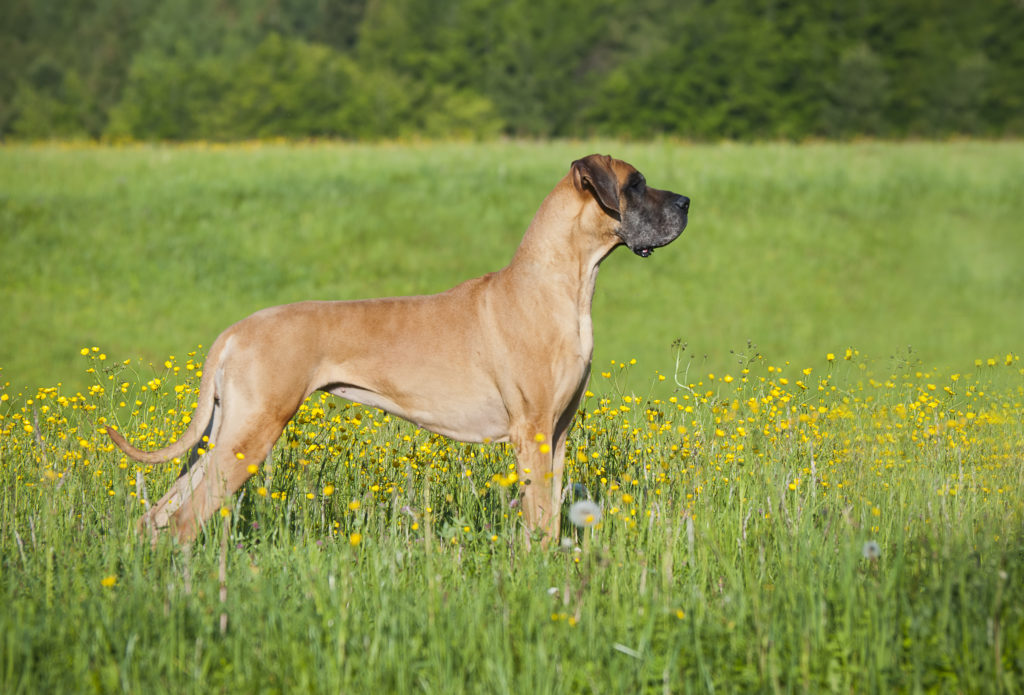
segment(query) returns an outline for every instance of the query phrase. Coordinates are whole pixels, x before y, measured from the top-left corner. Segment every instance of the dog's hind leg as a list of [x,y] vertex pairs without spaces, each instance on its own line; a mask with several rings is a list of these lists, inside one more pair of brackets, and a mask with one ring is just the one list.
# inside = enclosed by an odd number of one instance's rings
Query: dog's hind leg
[[222,432],[221,440],[214,449],[205,454],[189,472],[177,480],[153,511],[152,521],[156,528],[171,527],[179,541],[186,542],[194,538],[202,525],[222,507],[227,499],[233,494],[252,476],[248,468],[264,460],[283,430],[284,423],[270,427],[263,427],[237,432]]
[[179,476],[156,504],[137,521],[137,531],[140,536],[149,535],[152,542],[155,546],[158,531],[162,530],[169,526],[174,514],[181,508],[205,475],[212,452],[208,451],[198,458],[196,464],[187,464]]
[[171,515],[180,507],[184,499],[198,483],[198,478],[204,474],[205,468],[197,463],[210,455],[210,449],[216,440],[220,425],[222,409],[217,403],[203,433],[199,444],[191,450],[179,473],[178,477],[162,497],[137,523],[137,531],[141,537],[149,533],[155,543],[157,531],[168,526]]
[[203,523],[222,507],[226,499],[240,488],[251,476],[249,466],[257,465],[265,459],[298,406],[298,402],[290,403],[283,408],[264,405],[262,410],[252,406],[252,402],[261,403],[263,399],[245,400],[242,393],[236,393],[234,399],[224,398],[226,409],[219,417],[214,417],[212,448],[203,455],[192,468],[174,482],[170,489],[139,523],[139,533],[151,532],[154,536],[158,530],[169,527],[181,542],[192,541]]

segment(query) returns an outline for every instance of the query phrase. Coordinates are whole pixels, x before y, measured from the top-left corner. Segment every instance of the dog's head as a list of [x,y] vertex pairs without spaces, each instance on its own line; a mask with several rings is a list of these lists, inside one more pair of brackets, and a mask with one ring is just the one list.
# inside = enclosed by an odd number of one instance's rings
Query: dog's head
[[649,187],[644,176],[630,164],[607,156],[594,154],[573,162],[570,177],[579,192],[592,196],[606,214],[618,222],[614,231],[621,243],[641,257],[649,257],[654,249],[668,244],[681,234],[687,223],[690,199],[682,195]]

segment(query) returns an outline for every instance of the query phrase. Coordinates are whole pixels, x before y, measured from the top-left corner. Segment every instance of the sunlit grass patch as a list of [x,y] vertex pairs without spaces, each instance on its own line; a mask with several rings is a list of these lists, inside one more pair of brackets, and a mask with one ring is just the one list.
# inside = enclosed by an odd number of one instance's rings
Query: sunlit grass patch
[[102,344],[110,361],[142,353],[154,363],[188,345],[211,340],[226,326],[261,308],[308,299],[346,299],[437,292],[507,264],[540,202],[574,160],[591,152],[611,153],[638,166],[652,184],[691,196],[691,220],[681,239],[645,260],[620,250],[604,261],[594,300],[595,369],[636,357],[639,377],[671,372],[674,337],[687,340],[701,372],[727,373],[729,350],[752,338],[768,352],[807,365],[852,343],[880,358],[910,343],[927,363],[949,370],[975,353],[1011,349],[1024,343],[1022,274],[1024,201],[1016,182],[1024,179],[1024,143],[1010,141],[717,144],[587,141],[393,144],[270,143],[103,146],[78,144],[0,146],[0,300],[7,320],[0,334],[0,363],[17,389],[61,382],[73,392],[90,385],[76,365],[80,346]]

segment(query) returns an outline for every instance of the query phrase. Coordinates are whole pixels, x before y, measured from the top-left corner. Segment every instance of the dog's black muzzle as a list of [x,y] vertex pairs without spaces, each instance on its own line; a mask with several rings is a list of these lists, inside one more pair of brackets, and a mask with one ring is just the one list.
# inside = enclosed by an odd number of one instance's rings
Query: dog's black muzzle
[[687,226],[690,198],[683,195],[670,193],[668,200],[661,204],[662,213],[648,216],[636,215],[636,225],[630,225],[635,232],[625,239],[626,245],[637,255],[645,258],[650,256],[654,249],[667,245],[677,238]]

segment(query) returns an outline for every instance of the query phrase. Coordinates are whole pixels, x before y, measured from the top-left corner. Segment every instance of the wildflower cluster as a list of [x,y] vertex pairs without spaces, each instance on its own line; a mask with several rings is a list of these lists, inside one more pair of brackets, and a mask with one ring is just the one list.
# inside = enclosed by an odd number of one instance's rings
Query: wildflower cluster
[[[642,399],[629,394],[590,396],[574,438],[574,455],[566,470],[603,500],[608,520],[632,527],[654,514],[696,515],[701,497],[733,499],[752,505],[766,518],[789,499],[811,497],[851,507],[865,518],[865,527],[876,531],[883,517],[899,513],[901,489],[924,484],[936,498],[965,496],[1021,511],[1013,492],[1022,480],[1019,462],[1024,443],[1024,370],[1017,355],[978,360],[970,372],[945,374],[905,363],[883,376],[875,375],[856,350],[848,349],[838,358],[829,352],[821,365],[797,368],[787,363],[777,366],[758,357],[733,373],[707,375],[695,381],[678,381],[671,396]],[[744,491],[772,491],[758,500]],[[613,373],[604,371],[601,376],[610,381]]]
[[[725,504],[738,504],[756,519],[765,520],[809,499],[830,502],[874,533],[886,524],[929,524],[929,518],[909,518],[902,513],[903,490],[910,486],[927,489],[937,504],[985,504],[1020,516],[1021,455],[1024,450],[1024,370],[1017,355],[980,359],[972,369],[949,374],[905,364],[879,375],[852,349],[806,368],[755,360],[727,374],[710,374],[691,380],[659,376],[649,397],[615,390],[613,376],[625,363],[600,371],[581,405],[567,446],[566,485],[587,489],[591,502],[578,524],[631,531],[656,518],[691,518]],[[510,445],[465,445],[426,433],[381,411],[315,393],[301,406],[267,461],[241,461],[254,476],[239,507],[252,526],[285,510],[311,533],[359,546],[369,532],[436,533],[449,545],[492,544],[517,533],[519,478]],[[51,496],[71,493],[65,485],[71,479],[76,492],[124,500],[131,516],[141,513],[136,479],[141,473],[150,491],[163,491],[178,474],[181,459],[150,467],[130,460],[102,433],[102,425],[114,424],[140,449],[158,448],[182,435],[196,404],[202,367],[196,352],[155,366],[109,360],[97,347],[81,350],[97,383],[83,393],[65,394],[58,385],[27,394],[0,393],[0,453],[3,480],[21,495]]]

